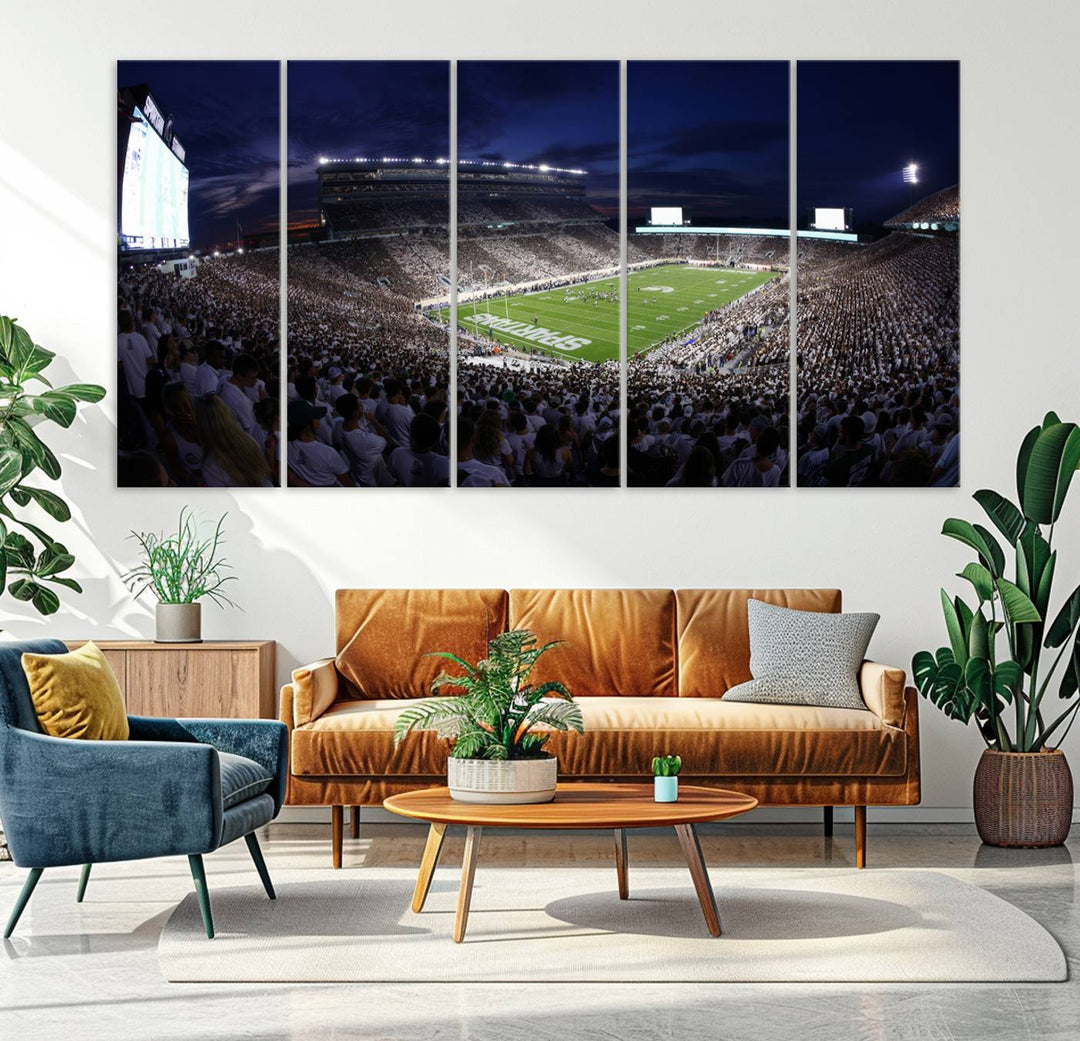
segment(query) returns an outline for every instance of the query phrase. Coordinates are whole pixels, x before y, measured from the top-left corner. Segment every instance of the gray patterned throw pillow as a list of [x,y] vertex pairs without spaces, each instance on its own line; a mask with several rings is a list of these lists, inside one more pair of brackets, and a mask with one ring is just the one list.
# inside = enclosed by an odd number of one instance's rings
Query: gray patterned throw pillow
[[731,687],[723,696],[724,700],[734,701],[805,705],[834,708],[865,709],[858,685],[858,673],[880,616],[872,613],[838,614],[793,610],[750,599],[748,605],[751,681]]

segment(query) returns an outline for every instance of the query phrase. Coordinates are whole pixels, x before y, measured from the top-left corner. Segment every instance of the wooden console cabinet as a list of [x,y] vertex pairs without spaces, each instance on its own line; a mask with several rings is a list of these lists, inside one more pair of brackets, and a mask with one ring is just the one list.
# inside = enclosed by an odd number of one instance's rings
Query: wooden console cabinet
[[[116,673],[129,714],[158,717],[277,718],[277,700],[275,668],[275,641],[206,641],[196,644],[168,644],[134,640],[95,640]],[[87,640],[64,641],[74,650]]]

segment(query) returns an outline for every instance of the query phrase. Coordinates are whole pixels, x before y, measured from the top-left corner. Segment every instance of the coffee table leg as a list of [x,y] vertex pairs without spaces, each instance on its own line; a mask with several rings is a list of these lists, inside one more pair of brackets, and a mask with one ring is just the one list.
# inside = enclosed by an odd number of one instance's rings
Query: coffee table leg
[[674,825],[675,831],[680,841],[709,931],[712,936],[719,936],[722,931],[717,907],[696,831],[693,824]]
[[619,897],[623,900],[628,899],[629,892],[628,885],[628,864],[626,830],[622,829],[615,829],[615,855],[618,881]]
[[481,827],[469,826],[467,830],[464,854],[453,937],[455,943],[462,943],[466,931],[476,865],[482,831]]
[[428,834],[412,902],[412,911],[418,913],[422,910],[428,894],[434,873],[441,851],[447,828],[446,824],[431,823]]

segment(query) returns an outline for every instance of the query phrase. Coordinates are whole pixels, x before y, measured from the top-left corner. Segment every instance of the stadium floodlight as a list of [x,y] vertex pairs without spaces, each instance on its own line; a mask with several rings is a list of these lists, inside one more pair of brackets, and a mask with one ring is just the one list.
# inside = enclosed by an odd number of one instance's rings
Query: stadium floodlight
[[903,182],[909,184],[917,184],[919,168],[918,163],[911,162],[903,168]]
[[327,157],[321,155],[318,159],[318,165],[325,165],[329,161]]

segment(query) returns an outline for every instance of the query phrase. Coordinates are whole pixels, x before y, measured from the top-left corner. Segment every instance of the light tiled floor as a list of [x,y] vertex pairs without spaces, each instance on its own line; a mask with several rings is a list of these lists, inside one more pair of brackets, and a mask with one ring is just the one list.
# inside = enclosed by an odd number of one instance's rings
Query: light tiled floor
[[[1035,985],[551,985],[179,985],[162,981],[155,950],[161,926],[191,885],[185,858],[96,867],[84,904],[75,904],[77,868],[47,871],[14,937],[0,947],[0,1038],[22,1041],[143,1041],[150,1038],[219,1039],[335,1039],[545,1041],[668,1039],[744,1041],[872,1039],[876,1041],[1076,1041],[1080,1036],[1080,988],[1076,983]],[[1080,915],[1074,858],[1080,845],[1049,851],[1003,851],[982,847],[969,827],[870,826],[870,867],[934,868],[983,886],[1033,915],[1059,939],[1069,956],[1071,975],[1080,974]],[[850,866],[853,858],[851,829],[838,824],[835,842],[827,844],[816,827],[742,824],[703,829],[702,843],[709,866]],[[480,865],[602,863],[612,859],[609,834],[485,833]],[[262,840],[271,872],[281,883],[329,874],[329,829],[312,825],[275,825]],[[357,841],[346,838],[345,871],[362,870],[364,865],[417,865],[425,831],[409,825],[372,824]],[[206,859],[210,887],[257,883],[243,843],[236,843]],[[633,865],[682,863],[671,833],[645,832],[631,836]],[[0,864],[0,919],[5,919],[24,875],[10,864]],[[441,861],[450,872],[461,859],[461,839],[450,837]]]

